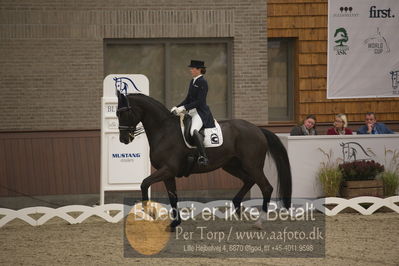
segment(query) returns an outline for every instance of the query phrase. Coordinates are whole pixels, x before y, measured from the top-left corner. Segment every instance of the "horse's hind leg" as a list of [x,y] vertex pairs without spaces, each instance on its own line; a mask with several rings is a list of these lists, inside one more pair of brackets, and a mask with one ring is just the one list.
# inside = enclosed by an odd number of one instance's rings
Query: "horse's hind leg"
[[259,187],[262,193],[263,199],[262,210],[258,220],[255,224],[256,227],[261,228],[262,228],[262,222],[266,219],[266,215],[268,211],[268,205],[271,199],[272,191],[273,193],[273,188],[267,179],[262,168],[262,170],[251,171],[251,176],[254,178],[255,182]]
[[176,189],[176,182],[174,177],[166,180],[164,180],[164,182],[168,195],[172,210],[173,221],[171,223],[169,227],[169,228],[173,233],[174,231],[176,226],[180,225],[181,224],[181,220],[179,212],[177,208],[178,196],[177,198]]
[[233,199],[233,203],[235,208],[236,213],[239,214],[241,210],[241,204],[242,200],[247,193],[252,187],[255,183],[252,179],[249,178],[249,177],[241,167],[239,162],[237,161],[238,162],[231,163],[222,168],[225,170],[225,171],[242,180],[244,183],[240,190],[239,191],[235,196]]
[[242,200],[244,197],[253,186],[256,183],[252,181],[247,179],[242,181],[244,182],[244,184],[237,194],[235,196],[233,199],[233,203],[237,214],[240,214],[241,210],[241,204]]

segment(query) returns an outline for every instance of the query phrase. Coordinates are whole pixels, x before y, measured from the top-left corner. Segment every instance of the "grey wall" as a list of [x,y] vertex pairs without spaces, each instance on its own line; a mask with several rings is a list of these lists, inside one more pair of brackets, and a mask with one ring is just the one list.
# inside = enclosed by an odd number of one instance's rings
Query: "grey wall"
[[104,77],[103,56],[103,38],[167,38],[230,37],[234,38],[233,49],[233,86],[232,99],[233,117],[245,119],[255,123],[262,124],[267,122],[267,46],[266,23],[266,1],[258,0],[227,0],[213,1],[153,0],[97,1],[83,0],[79,1],[57,0],[1,0],[0,5],[0,131],[92,129],[100,129],[100,100],[102,93],[102,81]]

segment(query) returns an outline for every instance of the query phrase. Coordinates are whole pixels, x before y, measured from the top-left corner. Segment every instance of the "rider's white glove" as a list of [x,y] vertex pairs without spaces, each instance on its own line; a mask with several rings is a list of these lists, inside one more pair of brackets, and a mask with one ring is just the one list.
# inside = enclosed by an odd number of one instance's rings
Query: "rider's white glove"
[[172,113],[178,108],[175,106],[171,108],[170,112]]
[[175,113],[178,115],[184,111],[186,110],[184,106],[179,106],[181,107],[177,107],[175,110]]

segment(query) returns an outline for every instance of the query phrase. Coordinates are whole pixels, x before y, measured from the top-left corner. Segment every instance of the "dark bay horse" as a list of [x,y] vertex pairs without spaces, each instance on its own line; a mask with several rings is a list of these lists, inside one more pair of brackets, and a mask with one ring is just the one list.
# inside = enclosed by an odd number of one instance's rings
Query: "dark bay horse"
[[[232,201],[238,213],[243,198],[253,185],[257,184],[262,192],[263,198],[262,211],[267,213],[268,205],[272,194],[273,188],[268,181],[263,171],[266,154],[270,154],[274,160],[278,174],[278,191],[284,205],[288,209],[291,204],[292,181],[289,161],[287,152],[280,140],[274,133],[243,120],[234,119],[220,122],[224,143],[220,147],[208,148],[206,150],[210,163],[206,166],[199,166],[195,163],[190,173],[201,173],[208,172],[221,168],[241,180],[244,184]],[[150,146],[150,159],[153,166],[158,170],[143,180],[141,187],[143,202],[148,200],[148,188],[154,183],[163,181],[167,190],[172,209],[173,220],[170,226],[172,231],[181,221],[177,207],[178,198],[176,192],[176,184],[175,177],[181,175],[181,171],[186,167],[187,157],[192,151],[186,147],[181,133],[179,117],[172,114],[159,102],[142,94],[131,94],[125,95],[117,91],[118,99],[118,105],[117,116],[119,120],[120,139],[122,143],[128,144],[133,141],[138,123],[142,122]],[[262,219],[258,219],[261,225]]]

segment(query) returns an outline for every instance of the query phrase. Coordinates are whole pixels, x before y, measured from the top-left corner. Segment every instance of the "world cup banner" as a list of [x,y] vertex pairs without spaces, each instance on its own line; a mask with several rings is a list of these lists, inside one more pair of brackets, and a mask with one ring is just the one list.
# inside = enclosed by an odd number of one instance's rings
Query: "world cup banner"
[[328,4],[328,56],[327,99],[348,98],[387,97],[399,97],[399,0],[330,0]]

